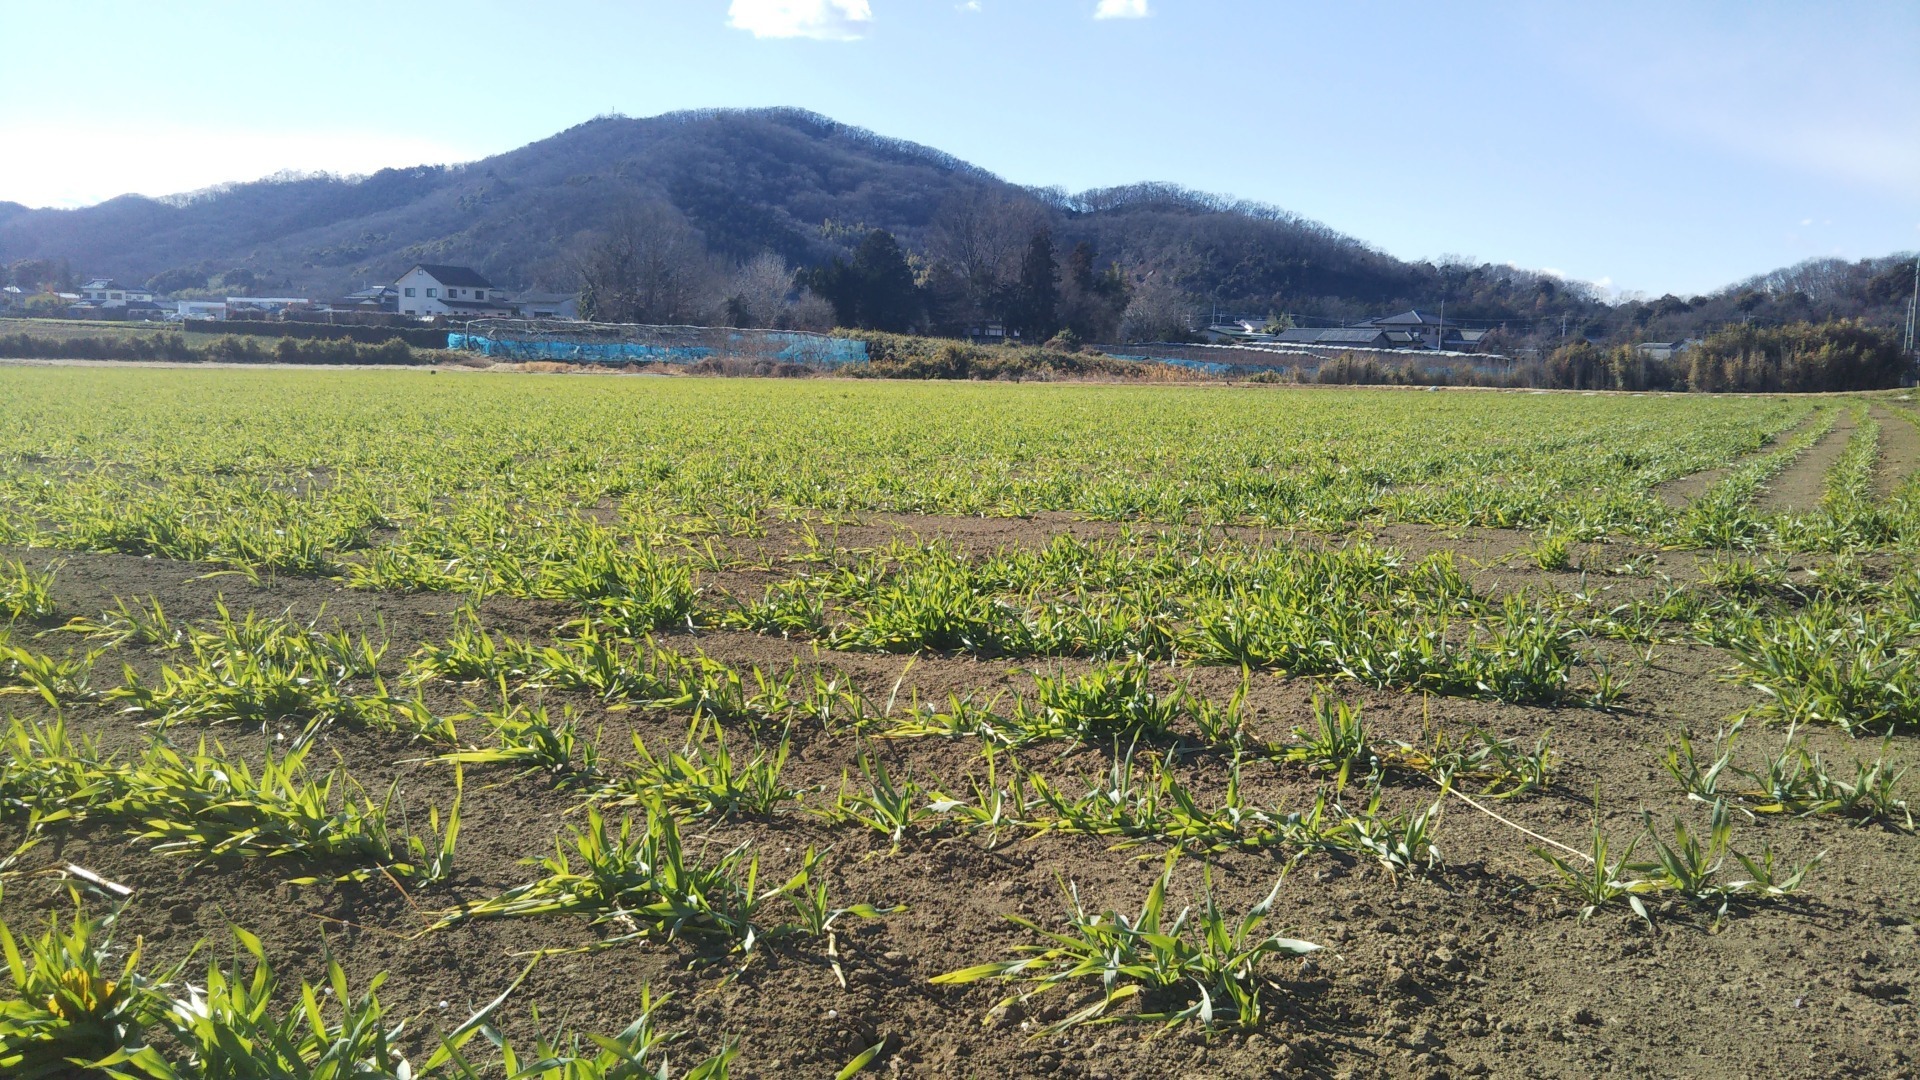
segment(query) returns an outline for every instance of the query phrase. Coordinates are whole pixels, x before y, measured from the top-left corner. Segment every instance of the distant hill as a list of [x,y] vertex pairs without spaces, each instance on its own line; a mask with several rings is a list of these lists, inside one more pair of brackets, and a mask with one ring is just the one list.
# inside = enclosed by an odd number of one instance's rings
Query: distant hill
[[952,156],[793,109],[678,113],[646,119],[599,118],[511,152],[465,165],[387,169],[363,178],[282,177],[159,199],[129,195],[75,211],[0,206],[0,263],[29,258],[64,260],[77,272],[145,281],[174,271],[181,279],[245,267],[262,282],[321,294],[394,277],[414,261],[470,263],[510,286],[561,285],[555,262],[572,239],[636,196],[666,199],[702,232],[711,250],[740,259],[771,249],[796,265],[820,261],[848,246],[822,229],[824,224],[887,228],[911,249],[924,248],[934,216],[948,200],[975,194],[1030,203],[1055,219],[1065,241],[1093,241],[1102,260],[1179,270],[1197,292],[1260,308],[1278,297],[1346,297],[1366,303],[1417,298],[1419,271],[1322,226],[1270,208],[1221,200],[1157,183],[1070,196],[1018,187]]
[[365,177],[287,176],[158,199],[130,195],[78,210],[31,209],[0,202],[0,266],[31,258],[64,262],[77,275],[108,275],[172,292],[242,279],[260,291],[325,296],[392,279],[414,262],[473,264],[506,288],[572,288],[566,256],[583,235],[635,201],[670,203],[722,260],[743,261],[771,250],[792,266],[814,265],[849,250],[867,228],[886,228],[917,254],[937,245],[942,210],[959,202],[1010,206],[1052,226],[1062,251],[1078,242],[1091,243],[1101,267],[1118,261],[1134,278],[1170,282],[1187,302],[1248,314],[1296,310],[1338,318],[1448,302],[1448,315],[1478,320],[1568,320],[1592,333],[1619,326],[1620,316],[1581,285],[1505,266],[1443,267],[1397,260],[1354,238],[1276,208],[1196,193],[1168,184],[1143,184],[1071,195],[1016,186],[948,154],[791,109],[690,111],[649,118],[601,117],[516,150],[464,165],[387,169]]

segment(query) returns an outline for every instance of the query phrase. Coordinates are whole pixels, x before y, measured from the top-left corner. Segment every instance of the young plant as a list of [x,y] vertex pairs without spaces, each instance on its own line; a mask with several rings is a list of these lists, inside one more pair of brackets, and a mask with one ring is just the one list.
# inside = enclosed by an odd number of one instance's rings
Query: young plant
[[1147,665],[1137,660],[1099,666],[1079,678],[1035,676],[1035,705],[1020,704],[1015,719],[1031,737],[1105,740],[1160,736],[1170,733],[1181,714],[1184,695],[1179,689],[1164,697],[1152,689]]
[[51,594],[56,566],[49,566],[45,572],[35,573],[17,558],[0,562],[0,617],[10,624],[41,622],[52,618],[58,611]]
[[[1138,915],[1131,918],[1114,911],[1088,915],[1073,885],[1064,886],[1071,906],[1060,928],[1049,927],[1017,914],[1006,918],[1049,943],[1015,946],[1019,958],[963,968],[933,978],[935,985],[962,985],[984,981],[1010,983],[1022,988],[997,1003],[995,1010],[1059,989],[1080,990],[1081,1005],[1042,1030],[1055,1033],[1081,1024],[1123,1021],[1158,1022],[1168,1029],[1195,1020],[1208,1029],[1253,1030],[1263,1016],[1262,992],[1272,984],[1261,978],[1258,969],[1269,956],[1302,956],[1322,947],[1306,942],[1258,932],[1270,915],[1281,883],[1236,921],[1218,908],[1207,874],[1202,912],[1191,926],[1187,909],[1168,919],[1165,902],[1177,856],[1170,852],[1164,872],[1151,887]],[[1139,1010],[1121,1014],[1114,1007],[1137,1001]]]
[[[174,1002],[166,1023],[183,1059],[172,1077],[247,1078],[289,1077],[304,1080],[351,1076],[365,1080],[404,1080],[413,1074],[401,1046],[405,1023],[388,1017],[377,995],[386,973],[375,974],[362,995],[353,995],[344,970],[329,952],[326,958],[326,982],[320,987],[301,982],[294,1009],[283,1006],[279,985],[257,936],[235,926],[236,941],[250,960],[250,971],[237,955],[224,970],[218,963],[209,966],[204,988],[189,988],[189,997]],[[464,1031],[447,1041],[452,1045],[472,1036]]]
[[[650,988],[642,986],[639,1017],[616,1035],[582,1035],[561,1029],[537,1034],[530,1045],[518,1045],[489,1022],[476,1029],[500,1051],[500,1070],[475,1067],[457,1047],[448,1047],[433,1060],[446,1059],[445,1080],[492,1080],[501,1074],[510,1080],[670,1080],[728,1080],[731,1065],[740,1051],[730,1042],[721,1051],[696,1062],[690,1070],[680,1074],[673,1070],[663,1050],[681,1037],[657,1030],[655,1014],[671,995],[654,996]],[[540,1020],[537,1009],[533,1017],[537,1029]]]
[[1334,774],[1336,790],[1344,789],[1357,764],[1361,776],[1373,776],[1380,768],[1380,759],[1372,749],[1358,709],[1344,701],[1330,704],[1326,699],[1316,695],[1311,703],[1316,725],[1310,733],[1297,729],[1292,733],[1296,742],[1281,748],[1281,760]]
[[563,706],[561,719],[556,722],[545,705],[532,708],[508,702],[504,681],[501,687],[503,705],[500,709],[473,713],[464,719],[475,719],[486,726],[494,746],[466,748],[441,755],[437,760],[454,764],[505,764],[546,773],[560,788],[590,785],[601,779],[597,747],[580,739],[578,720],[570,706]]
[[808,880],[803,875],[765,892],[758,887],[759,860],[737,846],[709,864],[689,859],[683,851],[678,823],[662,803],[648,803],[645,829],[636,831],[629,816],[612,829],[598,807],[588,804],[586,827],[556,841],[553,855],[532,862],[544,873],[537,879],[490,898],[469,902],[444,913],[434,930],[470,920],[556,914],[584,915],[596,924],[614,923],[625,930],[601,943],[607,945],[634,940],[687,939],[749,954],[758,942],[793,933],[791,925],[767,923],[768,905],[803,888]]
[[1611,853],[1611,842],[1596,820],[1592,827],[1589,851],[1584,857],[1572,857],[1550,848],[1536,847],[1531,850],[1554,870],[1556,877],[1549,887],[1567,894],[1582,904],[1579,918],[1584,922],[1600,909],[1622,899],[1626,900],[1643,920],[1651,920],[1638,895],[1655,888],[1652,882],[1630,878],[1634,866],[1630,860],[1641,839],[1638,835],[1618,857]]
[[64,930],[57,915],[50,916],[47,931],[27,941],[25,949],[0,921],[0,952],[4,953],[11,992],[0,1000],[0,1074],[14,1080],[50,1080],[99,1071],[106,1075],[167,1077],[165,1063],[145,1041],[145,1033],[165,1016],[166,1005],[156,988],[171,981],[178,970],[151,976],[138,971],[142,948],[136,944],[116,970],[110,961],[112,928],[117,912],[101,918],[88,917],[74,893],[74,914]]
[[769,817],[785,803],[798,799],[798,792],[780,781],[791,750],[790,737],[784,732],[773,754],[757,753],[751,760],[737,759],[730,751],[725,730],[719,721],[696,710],[681,751],[656,758],[637,733],[633,738],[637,758],[628,763],[629,773],[601,787],[595,796],[614,806],[640,805],[654,800],[696,816],[732,816]]
[[858,760],[860,771],[866,779],[866,791],[860,791],[849,788],[849,777],[843,776],[842,788],[833,806],[822,813],[829,820],[862,824],[889,837],[894,852],[898,852],[908,831],[938,816],[928,792],[912,779],[897,782],[892,778],[883,761],[869,754],[862,753]]

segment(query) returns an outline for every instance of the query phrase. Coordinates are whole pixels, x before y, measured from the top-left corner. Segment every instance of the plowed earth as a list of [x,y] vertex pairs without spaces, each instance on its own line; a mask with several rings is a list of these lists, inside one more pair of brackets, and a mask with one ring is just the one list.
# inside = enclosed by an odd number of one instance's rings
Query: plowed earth
[[[905,906],[899,914],[847,925],[836,941],[844,987],[819,947],[770,944],[745,965],[685,943],[639,943],[542,959],[515,995],[577,1030],[618,1032],[638,1011],[642,986],[673,993],[660,1025],[687,1033],[675,1056],[683,1061],[740,1040],[736,1077],[828,1077],[877,1040],[888,1044],[874,1072],[913,1077],[1587,1076],[1912,1077],[1919,1049],[1920,869],[1915,836],[1828,819],[1739,821],[1735,846],[1770,844],[1790,863],[1827,856],[1799,898],[1713,920],[1668,906],[1652,910],[1652,926],[1618,908],[1582,922],[1515,826],[1583,848],[1593,818],[1621,838],[1639,829],[1640,814],[1700,820],[1658,761],[1677,731],[1705,739],[1757,695],[1724,679],[1729,658],[1707,647],[1661,646],[1651,655],[1600,646],[1632,681],[1620,709],[1535,708],[1252,675],[1249,703],[1258,731],[1274,738],[1310,722],[1310,698],[1328,689],[1358,703],[1378,735],[1420,743],[1428,731],[1480,728],[1528,742],[1547,730],[1566,760],[1552,791],[1496,805],[1511,826],[1450,799],[1440,825],[1441,871],[1396,877],[1374,862],[1323,854],[1305,857],[1282,883],[1269,930],[1328,946],[1310,958],[1270,962],[1269,1021],[1251,1037],[1116,1023],[1038,1037],[1034,1030],[1067,1011],[1065,994],[991,1016],[1001,988],[932,986],[935,974],[1010,956],[1032,937],[1005,916],[1058,920],[1070,882],[1087,908],[1136,911],[1161,866],[1159,846],[1116,851],[1104,840],[1050,833],[1034,839],[912,835],[900,846],[803,811],[691,829],[688,845],[711,855],[745,842],[762,859],[762,882],[784,881],[810,845],[825,850],[834,900]],[[29,867],[75,864],[133,889],[119,934],[141,936],[154,963],[171,963],[203,940],[218,954],[235,923],[260,934],[286,979],[319,977],[326,953],[341,959],[357,987],[386,970],[382,999],[420,1047],[511,983],[533,950],[591,946],[605,931],[564,915],[473,923],[426,933],[433,912],[531,880],[527,865],[581,818],[578,798],[506,767],[472,767],[466,775],[463,836],[451,885],[416,892],[384,878],[358,884],[286,885],[316,867],[262,860],[201,865],[144,851],[111,825],[53,826]],[[117,597],[157,597],[176,621],[207,619],[221,599],[234,611],[293,612],[386,639],[385,677],[397,681],[416,646],[448,637],[459,597],[357,593],[327,579],[209,576],[206,567],[127,556],[64,554],[55,587],[62,617],[98,613]],[[741,667],[826,666],[847,673],[874,703],[1006,698],[1031,691],[1031,672],[1085,669],[1073,662],[835,653],[778,637],[682,630],[660,641]],[[979,761],[976,745],[934,740],[875,742],[800,728],[785,779],[825,806],[863,749],[882,756],[895,774],[953,786]],[[1594,547],[1568,573],[1544,574],[1515,556],[1528,538],[1491,529],[1446,534],[1402,526],[1374,538],[1412,552],[1454,548],[1473,563],[1483,590],[1580,586],[1583,572],[1643,554],[1678,581],[1695,577],[1692,556]],[[314,763],[338,757],[370,792],[396,779],[412,813],[452,801],[452,771],[406,738],[336,724],[321,736]],[[847,547],[943,536],[973,552],[1107,528],[1065,520],[874,519],[840,530]],[[679,746],[686,713],[607,709],[586,695],[548,695],[589,718],[610,761],[627,755],[635,733],[656,749]],[[1233,914],[1263,898],[1286,869],[1282,856],[1238,853],[1211,857],[1214,892]],[[1105,772],[1113,749],[1053,743],[1021,751],[1023,762],[1076,790],[1075,777]],[[66,904],[65,885],[49,873],[9,883],[0,916],[24,929]],[[489,628],[544,640],[569,613],[563,606],[492,598],[481,611]],[[132,755],[151,735],[105,705],[70,708],[69,723]],[[1321,781],[1265,766],[1244,780],[1254,803],[1301,808]],[[173,728],[176,744],[217,737],[233,752],[256,757],[291,730]],[[1237,668],[1162,668],[1157,677],[1223,702],[1241,683]],[[1876,747],[1821,729],[1804,734],[1828,759],[1846,762]],[[431,684],[426,693],[437,711],[490,698],[490,687]],[[125,646],[101,656],[96,671],[154,670],[158,654]],[[1176,871],[1172,907],[1200,901],[1201,860],[1189,856]],[[1438,791],[1411,779],[1386,785],[1389,807],[1425,807]],[[1224,784],[1225,762],[1200,752],[1183,763],[1209,792]],[[1587,583],[1627,597],[1654,587],[1644,577],[1616,576]],[[709,591],[758,592],[750,575],[706,580]],[[504,1027],[528,1035],[526,1010],[506,1009]],[[25,696],[9,702],[17,716],[45,715]],[[47,551],[0,551],[44,566]],[[0,851],[21,840],[8,825]],[[39,647],[65,648],[57,631]]]

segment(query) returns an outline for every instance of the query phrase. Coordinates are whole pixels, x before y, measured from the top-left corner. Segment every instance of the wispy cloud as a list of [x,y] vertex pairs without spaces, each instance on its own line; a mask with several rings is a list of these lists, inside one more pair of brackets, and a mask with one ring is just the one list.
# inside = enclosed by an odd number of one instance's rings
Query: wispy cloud
[[728,12],[728,25],[749,32],[758,38],[806,38],[818,40],[848,41],[861,39],[872,18],[869,0],[732,0]]
[[977,13],[981,12],[982,8],[980,0],[965,0],[955,4],[956,10],[967,13]]
[[1095,19],[1131,19],[1144,18],[1149,15],[1148,0],[1099,0],[1094,16]]

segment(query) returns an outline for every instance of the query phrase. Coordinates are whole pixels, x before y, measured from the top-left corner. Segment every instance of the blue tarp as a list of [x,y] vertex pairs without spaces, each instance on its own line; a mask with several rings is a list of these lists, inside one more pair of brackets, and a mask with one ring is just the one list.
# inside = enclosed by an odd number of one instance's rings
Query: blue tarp
[[1135,362],[1148,362],[1159,363],[1191,369],[1214,375],[1230,375],[1240,371],[1250,370],[1249,366],[1207,362],[1177,358],[1142,355],[1125,355],[1116,353],[1111,355],[1116,359]]
[[480,334],[449,333],[448,348],[509,360],[544,360],[583,363],[621,364],[657,362],[688,365],[713,356],[733,355],[830,368],[869,362],[865,341],[798,332],[772,331],[715,331],[711,337],[725,333],[725,345],[694,344],[676,345],[629,342],[581,342],[562,339],[495,339]]

